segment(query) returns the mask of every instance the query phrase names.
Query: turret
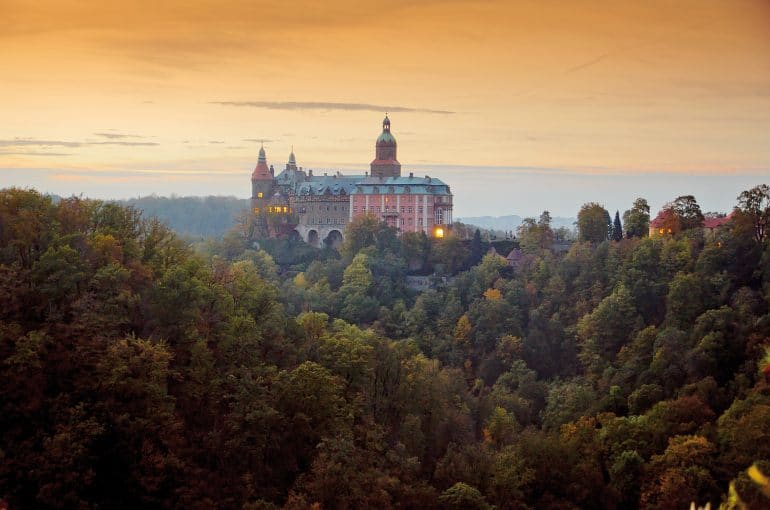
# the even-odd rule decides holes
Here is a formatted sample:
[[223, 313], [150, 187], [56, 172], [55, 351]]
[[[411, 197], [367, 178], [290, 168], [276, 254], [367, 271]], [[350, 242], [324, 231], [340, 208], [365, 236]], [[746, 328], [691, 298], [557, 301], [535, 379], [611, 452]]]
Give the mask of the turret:
[[391, 133], [391, 123], [387, 113], [382, 124], [382, 132], [376, 141], [376, 156], [371, 165], [371, 173], [372, 177], [400, 177], [401, 173], [401, 166], [397, 159], [397, 143], [395, 138]]

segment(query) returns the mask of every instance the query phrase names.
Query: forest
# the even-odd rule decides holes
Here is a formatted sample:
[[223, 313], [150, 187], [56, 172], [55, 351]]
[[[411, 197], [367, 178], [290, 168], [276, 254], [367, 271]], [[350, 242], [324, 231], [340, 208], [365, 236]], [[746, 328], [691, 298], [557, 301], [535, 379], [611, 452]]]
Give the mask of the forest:
[[[761, 185], [739, 194], [728, 222], [716, 229], [703, 228], [707, 218], [692, 195], [673, 198], [659, 235], [649, 238], [650, 208], [641, 197], [614, 218], [598, 203], [586, 203], [577, 214], [577, 236], [566, 251], [552, 249], [558, 236], [547, 213], [523, 221], [507, 250], [491, 249], [480, 234], [433, 239], [420, 234], [402, 234], [368, 217], [350, 223], [341, 251], [313, 248], [292, 240], [253, 240], [248, 222], [240, 222], [222, 238], [191, 242], [132, 206], [73, 197], [55, 202], [31, 189], [0, 189], [0, 493], [0, 505], [10, 508], [377, 509], [688, 509], [690, 505], [759, 510], [770, 505], [770, 187]], [[434, 275], [434, 287], [419, 293], [408, 288], [409, 275]]]

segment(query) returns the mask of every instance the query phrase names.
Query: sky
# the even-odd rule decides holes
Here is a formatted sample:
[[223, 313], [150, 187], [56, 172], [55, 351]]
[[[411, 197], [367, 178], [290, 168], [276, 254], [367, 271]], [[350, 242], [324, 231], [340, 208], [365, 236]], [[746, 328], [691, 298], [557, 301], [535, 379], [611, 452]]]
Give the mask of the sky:
[[389, 112], [403, 171], [440, 178], [452, 186], [455, 217], [510, 214], [535, 215], [545, 209], [558, 216], [574, 216], [582, 203], [596, 201], [622, 213], [638, 195], [647, 198], [654, 209], [681, 194], [694, 194], [705, 211], [729, 211], [740, 191], [770, 180], [770, 0], [647, 0], [640, 2], [610, 0], [404, 1], [170, 1], [0, 0], [0, 186], [34, 187], [44, 192], [105, 198], [157, 195], [250, 195], [249, 177], [263, 142], [270, 164], [282, 169], [293, 145], [300, 167], [356, 173], [367, 171], [385, 112]]

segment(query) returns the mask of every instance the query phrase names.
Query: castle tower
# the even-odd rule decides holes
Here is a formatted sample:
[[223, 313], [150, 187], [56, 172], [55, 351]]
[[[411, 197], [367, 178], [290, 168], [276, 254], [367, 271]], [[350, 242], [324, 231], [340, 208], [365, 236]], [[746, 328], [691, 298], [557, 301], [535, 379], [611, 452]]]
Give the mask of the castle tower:
[[401, 177], [401, 166], [397, 159], [397, 145], [395, 137], [391, 133], [390, 121], [386, 113], [383, 123], [383, 128], [382, 132], [376, 141], [376, 157], [371, 163], [370, 169], [372, 177], [379, 177], [383, 178], [392, 177]]
[[297, 171], [296, 158], [293, 149], [293, 145], [292, 148], [291, 152], [289, 156], [288, 162], [286, 166], [286, 170], [295, 171]]
[[251, 204], [253, 212], [257, 213], [262, 209], [267, 200], [271, 197], [274, 186], [274, 178], [267, 165], [264, 147], [262, 146], [259, 152], [258, 162], [251, 176], [252, 188]]

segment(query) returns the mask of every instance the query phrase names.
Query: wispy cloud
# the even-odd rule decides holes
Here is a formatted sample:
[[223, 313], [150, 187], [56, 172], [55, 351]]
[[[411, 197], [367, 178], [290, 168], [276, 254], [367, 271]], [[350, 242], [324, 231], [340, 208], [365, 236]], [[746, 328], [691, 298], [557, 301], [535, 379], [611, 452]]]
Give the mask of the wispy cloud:
[[16, 138], [12, 139], [0, 139], [0, 147], [11, 147], [15, 148], [22, 147], [37, 147], [41, 148], [52, 147], [60, 147], [75, 148], [87, 146], [109, 145], [110, 146], [157, 146], [161, 144], [154, 142], [132, 141], [109, 140], [111, 141], [77, 141], [55, 140], [43, 140], [28, 138]]
[[287, 102], [265, 101], [214, 101], [209, 104], [216, 104], [224, 106], [260, 108], [276, 110], [322, 110], [355, 111], [392, 112], [423, 113], [447, 115], [457, 113], [452, 111], [421, 108], [414, 108], [399, 106], [391, 106], [362, 103], [317, 102]]
[[264, 138], [265, 139], [257, 138], [250, 138], [248, 139], [243, 139], [242, 141], [248, 142], [261, 143], [270, 143], [276, 141], [276, 140]]
[[72, 148], [77, 147], [81, 147], [82, 143], [78, 142], [55, 140], [43, 140], [29, 139], [16, 138], [12, 139], [8, 139], [0, 140], [0, 147], [23, 147], [27, 146], [44, 147], [68, 147]]
[[106, 142], [84, 142], [83, 145], [103, 145], [126, 146], [158, 146], [161, 144], [154, 142], [140, 142], [118, 141], [110, 141]]
[[131, 138], [135, 139], [140, 138], [144, 138], [139, 135], [119, 133], [120, 132], [98, 132], [93, 134], [102, 138], [113, 139], [122, 139]]
[[55, 152], [51, 152], [33, 151], [35, 150], [27, 151], [6, 151], [0, 150], [0, 155], [11, 155], [34, 156], [69, 156], [73, 154], [67, 153]]
[[571, 74], [580, 71], [598, 64], [608, 57], [610, 53], [605, 53], [594, 59], [576, 66], [570, 68], [564, 71], [564, 74]]

